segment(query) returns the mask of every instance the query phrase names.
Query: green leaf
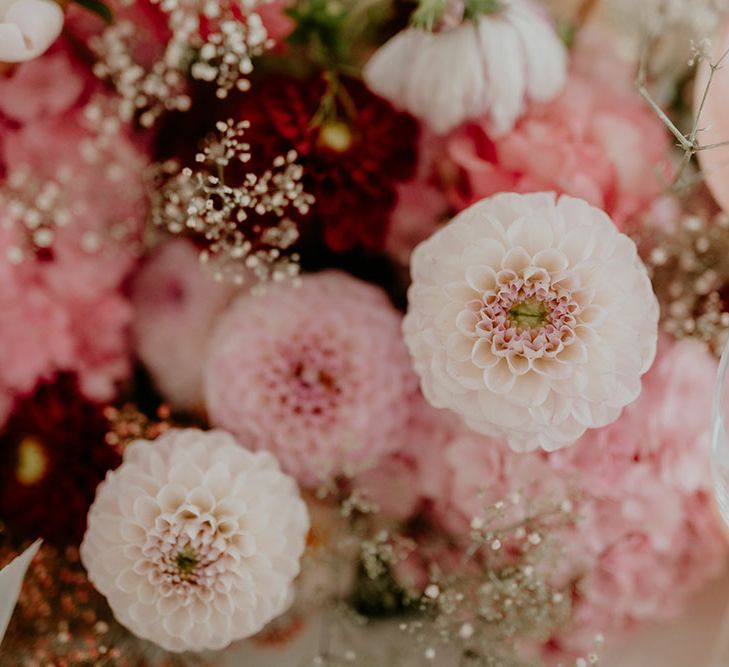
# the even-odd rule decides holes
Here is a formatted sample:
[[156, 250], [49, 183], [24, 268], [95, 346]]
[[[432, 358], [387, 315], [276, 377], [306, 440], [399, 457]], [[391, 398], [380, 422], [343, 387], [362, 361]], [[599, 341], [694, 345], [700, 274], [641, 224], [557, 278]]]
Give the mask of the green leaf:
[[72, 0], [89, 11], [97, 15], [108, 24], [113, 23], [113, 14], [111, 9], [101, 0]]
[[498, 12], [504, 9], [504, 7], [501, 0], [466, 0], [465, 16], [472, 19], [485, 14], [490, 14]]
[[413, 27], [427, 31], [432, 32], [435, 26], [447, 8], [447, 0], [419, 0], [418, 6], [411, 16], [410, 22]]
[[308, 47], [311, 56], [318, 64], [333, 68], [337, 63], [347, 62], [350, 54], [349, 45], [344, 37], [343, 30], [347, 17], [347, 9], [340, 3], [329, 0], [299, 0], [296, 5], [287, 10], [287, 14], [296, 22], [296, 27], [290, 35], [288, 41], [293, 44]]

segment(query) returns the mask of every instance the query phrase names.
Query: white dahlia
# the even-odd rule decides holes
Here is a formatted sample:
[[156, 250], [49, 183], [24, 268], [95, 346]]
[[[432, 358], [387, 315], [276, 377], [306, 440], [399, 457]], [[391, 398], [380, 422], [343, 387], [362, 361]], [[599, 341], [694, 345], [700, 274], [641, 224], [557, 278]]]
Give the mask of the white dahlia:
[[190, 429], [170, 431], [154, 442], [138, 440], [126, 449], [123, 464], [101, 484], [88, 518], [88, 528], [81, 547], [81, 559], [93, 584], [106, 597], [117, 620], [138, 636], [153, 641], [169, 651], [220, 649], [232, 641], [252, 635], [287, 608], [291, 600], [292, 583], [298, 572], [309, 526], [308, 514], [294, 480], [281, 472], [275, 459], [267, 452], [252, 453], [237, 444], [233, 437], [222, 431], [204, 432]]
[[435, 407], [448, 408], [460, 414], [472, 429], [486, 434], [506, 436], [513, 450], [556, 449], [575, 441], [586, 429], [610, 424], [641, 391], [640, 377], [653, 363], [657, 339], [658, 304], [634, 243], [619, 231], [605, 213], [578, 199], [546, 193], [532, 194], [501, 194], [471, 206], [414, 250], [411, 267], [413, 283], [409, 291], [409, 308], [404, 323], [405, 336], [426, 396]]
[[498, 0], [488, 12], [435, 32], [416, 27], [405, 29], [396, 35], [376, 52], [364, 68], [364, 79], [373, 91], [426, 122], [438, 133], [446, 133], [467, 119], [489, 114], [494, 134], [507, 133], [522, 114], [529, 99], [538, 102], [548, 102], [560, 91], [566, 81], [567, 53], [543, 7], [530, 0]]

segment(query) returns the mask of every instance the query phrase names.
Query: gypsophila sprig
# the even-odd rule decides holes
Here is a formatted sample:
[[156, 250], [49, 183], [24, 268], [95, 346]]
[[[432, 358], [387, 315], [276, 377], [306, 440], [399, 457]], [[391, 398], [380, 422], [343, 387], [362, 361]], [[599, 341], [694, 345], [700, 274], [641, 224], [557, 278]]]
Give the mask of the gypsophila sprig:
[[121, 97], [120, 114], [125, 120], [132, 120], [138, 113], [140, 124], [150, 128], [164, 111], [188, 111], [191, 105], [188, 87], [188, 75], [193, 79], [215, 84], [217, 97], [223, 100], [233, 90], [245, 91], [250, 88], [249, 76], [253, 70], [253, 58], [261, 55], [274, 45], [256, 9], [267, 2], [240, 0], [151, 0], [166, 17], [170, 37], [162, 54], [147, 68], [136, 62], [136, 53], [146, 38], [132, 21], [120, 21], [109, 26], [102, 34], [91, 41], [91, 47], [99, 59], [93, 70], [99, 78], [111, 81]]
[[[519, 493], [488, 507], [478, 516], [473, 518], [467, 543], [447, 547], [462, 554], [459, 563], [439, 563], [438, 548], [434, 549], [435, 557], [430, 564], [429, 582], [412, 604], [421, 613], [417, 618], [400, 626], [401, 630], [413, 639], [427, 660], [433, 660], [442, 653], [455, 651], [462, 656], [462, 664], [486, 667], [528, 667], [541, 664], [520, 656], [519, 645], [524, 641], [545, 641], [570, 619], [571, 595], [553, 582], [553, 572], [559, 562], [560, 548], [558, 532], [578, 519], [572, 501], [566, 500], [555, 507], [527, 508]], [[597, 654], [592, 654], [586, 658], [580, 658], [576, 664], [597, 665]], [[509, 522], [514, 510], [528, 512], [525, 518]]]
[[28, 166], [22, 165], [10, 171], [5, 183], [0, 188], [0, 206], [7, 214], [0, 223], [0, 227], [18, 231], [14, 236], [17, 241], [7, 249], [5, 259], [13, 264], [20, 264], [27, 256], [50, 250], [59, 229], [68, 225], [74, 213], [64, 196], [64, 188], [71, 179], [71, 172], [63, 169], [56, 180], [38, 180]]
[[[0, 229], [11, 230], [13, 241], [6, 250], [6, 259], [14, 265], [34, 256], [50, 256], [59, 237], [73, 238], [82, 253], [91, 255], [99, 252], [106, 243], [117, 243], [133, 253], [137, 250], [137, 223], [133, 215], [143, 194], [143, 189], [125, 180], [130, 172], [144, 169], [147, 160], [135, 154], [120, 155], [117, 144], [124, 129], [118, 119], [111, 111], [108, 101], [100, 97], [92, 97], [83, 109], [80, 124], [85, 132], [68, 157], [68, 163], [62, 164], [51, 174], [40, 177], [29, 164], [20, 163], [10, 166], [5, 182], [0, 183], [0, 208], [5, 214], [0, 221]], [[100, 221], [90, 198], [78, 196], [87, 187], [86, 176], [81, 176], [75, 168], [76, 163], [89, 168], [100, 181], [95, 185], [103, 184], [114, 190], [123, 206], [114, 207], [106, 216], [107, 226], [96, 226]]]
[[92, 39], [90, 45], [98, 60], [93, 69], [96, 76], [113, 84], [120, 98], [118, 109], [119, 117], [130, 123], [139, 113], [139, 123], [145, 127], [151, 127], [164, 111], [188, 111], [191, 105], [191, 100], [188, 94], [185, 72], [190, 60], [186, 44], [171, 40], [163, 56], [157, 60], [147, 69], [135, 62], [134, 53], [143, 38], [139, 31], [139, 27], [130, 21], [120, 21], [107, 27], [102, 34]]
[[679, 221], [674, 233], [660, 236], [647, 253], [646, 263], [661, 307], [661, 325], [663, 330], [676, 338], [695, 337], [708, 343], [715, 354], [720, 355], [729, 334], [729, 313], [724, 302], [726, 288], [729, 283], [729, 240], [726, 235], [729, 228], [729, 217], [723, 212], [712, 215], [702, 211], [685, 214]]
[[315, 199], [303, 190], [303, 167], [297, 164], [297, 153], [293, 150], [274, 159], [271, 168], [262, 174], [246, 173], [238, 185], [227, 182], [226, 169], [247, 163], [250, 159], [249, 145], [243, 139], [249, 125], [247, 121], [236, 123], [229, 121], [217, 123], [218, 136], [208, 141], [196, 158], [198, 169], [182, 168], [175, 161], [160, 165], [157, 176], [157, 185], [152, 196], [152, 221], [154, 226], [162, 228], [173, 234], [193, 234], [207, 243], [200, 256], [201, 262], [211, 267], [213, 275], [217, 280], [229, 279], [239, 285], [251, 278], [256, 282], [279, 281], [298, 275], [298, 254], [289, 251], [299, 237], [298, 227], [286, 214], [292, 210], [306, 216]]

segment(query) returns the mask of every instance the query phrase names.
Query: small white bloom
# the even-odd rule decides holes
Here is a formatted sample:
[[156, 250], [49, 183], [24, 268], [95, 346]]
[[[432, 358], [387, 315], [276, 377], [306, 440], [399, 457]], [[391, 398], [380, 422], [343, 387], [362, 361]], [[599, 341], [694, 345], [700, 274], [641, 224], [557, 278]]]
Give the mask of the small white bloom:
[[425, 121], [438, 133], [448, 132], [465, 120], [489, 113], [495, 135], [508, 132], [525, 110], [527, 99], [543, 103], [553, 98], [565, 84], [567, 53], [543, 9], [530, 0], [504, 0], [501, 10], [462, 23], [453, 29], [433, 33], [417, 28], [409, 28], [399, 33], [377, 51], [365, 67], [364, 78], [373, 91], [391, 101], [396, 107], [406, 110]]
[[630, 238], [620, 233], [605, 213], [578, 199], [546, 193], [522, 195], [508, 193], [476, 203], [415, 249], [411, 264], [413, 283], [409, 292], [409, 310], [404, 322], [405, 336], [426, 396], [434, 406], [459, 412], [471, 428], [484, 434], [505, 436], [514, 450], [553, 450], [575, 441], [587, 428], [604, 426], [617, 418], [622, 408], [637, 398], [641, 388], [640, 377], [652, 365], [657, 343], [658, 306], [646, 271]]
[[60, 6], [52, 0], [0, 0], [0, 63], [17, 63], [31, 60], [43, 54], [60, 35], [63, 27], [64, 15]]
[[274, 457], [266, 452], [253, 453], [238, 445], [232, 436], [222, 431], [204, 432], [188, 429], [168, 432], [154, 442], [139, 440], [127, 447], [121, 467], [110, 473], [100, 486], [88, 517], [88, 528], [81, 547], [81, 557], [91, 582], [106, 597], [117, 620], [138, 636], [150, 640], [171, 651], [221, 649], [234, 640], [253, 635], [291, 603], [292, 583], [298, 573], [309, 526], [308, 514], [294, 480], [282, 473]]

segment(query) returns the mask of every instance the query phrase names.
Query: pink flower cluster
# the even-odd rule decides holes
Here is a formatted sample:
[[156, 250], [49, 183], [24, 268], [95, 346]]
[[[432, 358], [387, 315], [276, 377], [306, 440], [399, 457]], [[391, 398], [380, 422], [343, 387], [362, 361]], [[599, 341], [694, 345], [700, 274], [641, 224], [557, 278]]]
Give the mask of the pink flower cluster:
[[566, 87], [553, 102], [534, 106], [509, 134], [497, 137], [490, 135], [487, 121], [466, 123], [448, 139], [447, 153], [455, 169], [454, 180], [449, 190], [451, 203], [460, 210], [483, 198], [502, 191], [520, 192], [553, 191], [581, 198], [606, 211], [621, 229], [628, 229], [661, 192], [662, 184], [656, 165], [668, 169], [665, 159], [668, 141], [664, 126], [635, 92], [630, 78], [621, 76], [625, 69], [614, 55], [608, 52], [581, 54], [586, 46], [577, 49]]
[[[127, 334], [132, 312], [119, 287], [136, 259], [132, 250], [144, 215], [144, 194], [141, 179], [142, 162], [137, 145], [121, 130], [105, 137], [103, 120], [83, 113], [97, 89], [91, 77], [62, 44], [43, 57], [20, 66], [0, 83], [0, 172], [5, 178], [0, 183], [0, 394], [7, 396], [30, 393], [39, 380], [48, 378], [58, 371], [77, 372], [83, 390], [90, 398], [111, 399], [116, 382], [126, 377], [130, 369]], [[23, 185], [14, 191], [13, 182], [20, 177]]]
[[573, 50], [567, 85], [551, 103], [530, 103], [524, 116], [508, 133], [494, 134], [488, 115], [464, 123], [443, 138], [428, 136], [423, 139], [416, 178], [400, 187], [398, 206], [393, 213], [387, 248], [396, 259], [406, 261], [412, 248], [431, 234], [451, 207], [459, 211], [482, 199], [501, 192], [528, 192], [551, 191], [580, 198], [608, 213], [621, 230], [632, 231], [639, 224], [641, 215], [649, 211], [669, 180], [670, 167], [667, 161], [669, 142], [664, 126], [634, 90], [632, 66], [618, 56], [606, 35], [587, 30]]
[[[620, 633], [640, 621], [663, 619], [678, 611], [689, 595], [722, 571], [728, 548], [712, 506], [708, 464], [709, 416], [716, 363], [701, 343], [688, 339], [675, 344], [663, 339], [656, 364], [646, 376], [642, 396], [613, 425], [587, 432], [576, 444], [557, 453], [515, 454], [504, 442], [472, 433], [457, 423], [449, 413], [437, 411], [423, 404], [415, 409], [405, 447], [357, 480], [361, 490], [387, 514], [401, 520], [424, 508], [439, 527], [454, 535], [466, 535], [472, 518], [483, 515], [485, 508], [518, 492], [526, 503], [545, 504], [573, 498], [580, 520], [561, 537], [565, 554], [557, 575], [575, 590], [573, 623], [554, 643], [565, 651], [589, 650], [596, 632]], [[422, 575], [410, 562], [400, 571], [408, 580], [423, 583]], [[417, 489], [406, 495], [402, 489]]]

